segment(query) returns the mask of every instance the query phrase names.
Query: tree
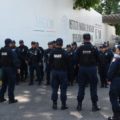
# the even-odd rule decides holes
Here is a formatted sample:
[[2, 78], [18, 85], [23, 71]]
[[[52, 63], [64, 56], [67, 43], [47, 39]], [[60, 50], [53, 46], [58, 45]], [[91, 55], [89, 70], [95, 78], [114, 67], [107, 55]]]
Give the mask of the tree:
[[102, 0], [99, 2], [101, 3], [97, 5], [96, 4], [95, 9], [102, 14], [109, 15], [107, 14], [118, 13], [119, 11], [120, 4], [119, 6], [119, 4], [120, 0]]
[[[98, 12], [104, 15], [107, 15], [116, 13], [120, 13], [120, 0], [101, 0], [100, 3], [101, 4], [96, 5], [95, 8]], [[116, 29], [116, 34], [119, 35], [120, 35], [120, 23], [118, 24], [116, 24], [114, 25]]]
[[76, 8], [80, 9], [81, 8], [90, 9], [90, 7], [93, 7], [101, 1], [99, 0], [74, 0], [74, 7], [72, 8], [76, 9]]

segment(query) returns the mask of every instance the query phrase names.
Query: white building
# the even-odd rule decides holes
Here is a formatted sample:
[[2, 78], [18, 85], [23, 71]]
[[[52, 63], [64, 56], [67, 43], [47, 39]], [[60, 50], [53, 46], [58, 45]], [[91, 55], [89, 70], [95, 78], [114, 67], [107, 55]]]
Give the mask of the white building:
[[99, 43], [101, 43], [105, 41], [112, 40], [112, 36], [115, 35], [115, 31], [114, 27], [109, 26], [102, 23], [102, 16], [98, 13], [92, 9], [92, 10], [88, 11], [83, 9], [81, 10], [73, 10], [73, 0], [0, 0], [0, 39], [1, 43], [0, 46], [3, 46], [5, 37], [6, 38], [10, 38], [17, 41], [17, 45], [20, 39], [23, 39], [28, 46], [30, 46], [31, 41], [38, 41], [45, 49], [47, 46], [48, 41], [54, 40], [59, 37], [63, 38], [64, 40], [64, 45], [69, 44], [74, 41], [77, 41], [78, 43], [82, 42], [82, 34], [86, 32], [91, 34], [93, 39], [92, 40], [94, 44]]

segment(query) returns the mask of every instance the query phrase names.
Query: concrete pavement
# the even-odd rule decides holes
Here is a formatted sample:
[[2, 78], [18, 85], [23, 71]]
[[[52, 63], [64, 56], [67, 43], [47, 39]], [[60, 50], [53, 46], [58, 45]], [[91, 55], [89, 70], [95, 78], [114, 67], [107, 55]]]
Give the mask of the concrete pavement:
[[[51, 92], [51, 88], [47, 86], [44, 85], [40, 86], [36, 85], [32, 86], [28, 86], [27, 84], [21, 84], [21, 85], [16, 87], [16, 97], [19, 101], [19, 103], [15, 104], [10, 104], [9, 106], [8, 102], [7, 102], [0, 104], [0, 120], [106, 120], [108, 116], [112, 115], [112, 113], [108, 95], [109, 91], [110, 90], [105, 88], [103, 89], [102, 89], [98, 87], [99, 103], [102, 109], [101, 111], [97, 112], [92, 112], [91, 109], [91, 104], [89, 88], [86, 89], [86, 93], [84, 102], [83, 103], [83, 111], [80, 112], [80, 113], [76, 111], [76, 107], [77, 103], [76, 99], [78, 87], [77, 85], [68, 88], [68, 99], [67, 103], [69, 107], [69, 109], [64, 111], [61, 111], [59, 108], [57, 111], [52, 110], [51, 107], [52, 103], [50, 98]], [[59, 107], [60, 109], [60, 100], [59, 102]]]

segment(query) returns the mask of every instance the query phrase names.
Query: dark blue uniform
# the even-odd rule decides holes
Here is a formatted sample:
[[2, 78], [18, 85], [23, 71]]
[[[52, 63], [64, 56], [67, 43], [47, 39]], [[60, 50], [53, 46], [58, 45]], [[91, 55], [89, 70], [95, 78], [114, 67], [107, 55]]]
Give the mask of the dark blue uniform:
[[68, 85], [67, 77], [67, 55], [66, 51], [65, 51], [61, 48], [57, 48], [53, 50], [50, 55], [50, 63], [52, 71], [51, 73], [51, 77], [52, 93], [52, 101], [55, 103], [57, 103], [58, 95], [58, 90], [60, 86], [61, 94], [60, 96], [63, 108], [63, 109], [67, 109], [64, 107], [66, 107], [67, 93], [67, 83]]
[[42, 55], [38, 49], [36, 48], [30, 48], [28, 51], [28, 59], [27, 57], [29, 64], [30, 77], [30, 81], [29, 85], [33, 85], [34, 74], [34, 70], [36, 70], [37, 79], [39, 86], [41, 83], [41, 79], [42, 79], [40, 70], [40, 66], [42, 63]]
[[99, 52], [99, 56], [100, 60], [99, 58], [98, 68], [101, 82], [101, 87], [107, 87], [107, 78], [108, 66], [108, 62], [105, 54], [107, 54], [101, 51]]
[[73, 62], [72, 60], [73, 65], [74, 69], [73, 67], [74, 73], [73, 71], [74, 77], [74, 79], [77, 83], [78, 81], [78, 74], [79, 68], [77, 62], [76, 56], [77, 48], [74, 50], [72, 50], [73, 58]]
[[44, 51], [42, 47], [38, 47], [37, 49], [38, 49], [41, 55], [41, 60], [42, 58], [40, 66], [41, 79], [42, 81], [44, 77], [44, 67], [43, 63]]
[[50, 83], [50, 76], [51, 70], [49, 60], [51, 51], [53, 50], [49, 48], [45, 51], [44, 58], [44, 59], [46, 67], [45, 69], [46, 73], [46, 80], [47, 80], [46, 84], [49, 85]]
[[[117, 118], [113, 120], [120, 120], [120, 109], [120, 105], [118, 100], [120, 95], [120, 55], [115, 55], [115, 57], [114, 57], [109, 69], [108, 74], [108, 80], [111, 81], [110, 90], [109, 94], [111, 103], [112, 105], [112, 111], [113, 109], [114, 117]], [[118, 117], [119, 119], [117, 119]]]
[[19, 61], [15, 52], [13, 51], [12, 50], [12, 49], [8, 47], [5, 47], [1, 49], [0, 54], [0, 61], [2, 68], [2, 87], [0, 91], [0, 100], [1, 102], [4, 101], [4, 95], [7, 89], [8, 86], [8, 92], [9, 102], [11, 103], [18, 102], [16, 101], [15, 100], [14, 91], [15, 87], [16, 77], [16, 68], [17, 70], [20, 66]]
[[77, 53], [77, 60], [80, 67], [79, 69], [78, 78], [79, 88], [78, 95], [77, 100], [78, 98], [78, 110], [81, 110], [81, 105], [84, 98], [85, 90], [86, 83], [89, 82], [90, 84], [91, 99], [93, 104], [93, 111], [96, 111], [97, 109], [97, 103], [98, 99], [97, 92], [97, 85], [98, 81], [97, 74], [97, 64], [99, 57], [99, 53], [97, 49], [98, 48], [95, 48], [90, 42], [86, 42], [78, 48]]
[[70, 52], [67, 51], [68, 56], [68, 71], [67, 69], [68, 76], [68, 80], [70, 85], [73, 85], [74, 79], [74, 61], [73, 63], [74, 59], [74, 56], [72, 51], [68, 51]]
[[[19, 72], [18, 74], [16, 69], [16, 86], [17, 84], [18, 86], [21, 79]], [[12, 46], [12, 51], [15, 52], [16, 52], [18, 58], [19, 55], [18, 54], [17, 47], [16, 46]], [[15, 41], [13, 41], [12, 44], [14, 43], [15, 45]], [[20, 64], [20, 59], [19, 62]]]
[[106, 65], [107, 67], [107, 73], [109, 69], [109, 67], [110, 65], [114, 55], [113, 54], [112, 50], [110, 49], [109, 49], [105, 52], [105, 56], [107, 61]]
[[25, 81], [27, 79], [28, 73], [28, 66], [26, 62], [27, 57], [28, 47], [24, 45], [23, 46], [19, 46], [16, 51], [17, 51], [18, 57], [20, 61], [21, 65], [20, 66], [21, 74], [20, 75], [21, 81]]

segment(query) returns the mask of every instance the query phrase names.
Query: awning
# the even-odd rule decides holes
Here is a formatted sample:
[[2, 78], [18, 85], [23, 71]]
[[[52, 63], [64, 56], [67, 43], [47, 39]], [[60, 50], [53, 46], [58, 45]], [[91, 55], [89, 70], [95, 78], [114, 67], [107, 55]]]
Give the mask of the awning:
[[117, 24], [120, 23], [120, 14], [113, 14], [109, 15], [103, 15], [103, 19], [102, 17], [103, 20], [103, 23], [113, 24]]

